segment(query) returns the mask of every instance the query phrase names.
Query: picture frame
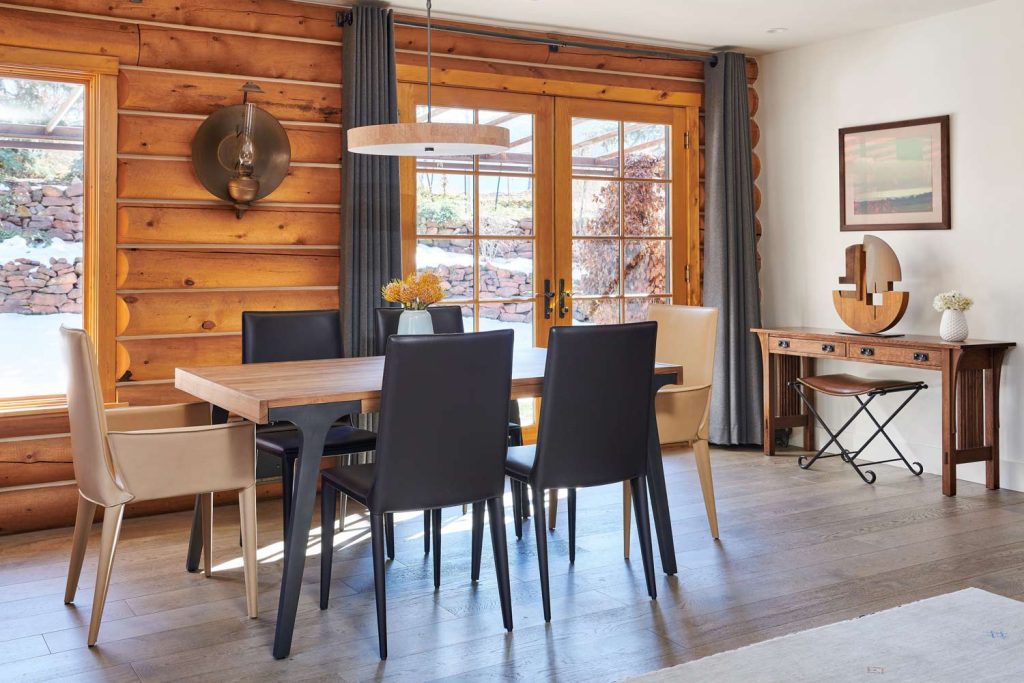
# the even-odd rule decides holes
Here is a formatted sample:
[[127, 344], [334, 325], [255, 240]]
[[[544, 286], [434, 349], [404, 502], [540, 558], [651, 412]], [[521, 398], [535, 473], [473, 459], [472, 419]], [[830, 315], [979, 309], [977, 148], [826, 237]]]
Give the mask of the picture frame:
[[951, 230], [949, 126], [950, 115], [843, 128], [839, 130], [840, 231], [919, 230]]

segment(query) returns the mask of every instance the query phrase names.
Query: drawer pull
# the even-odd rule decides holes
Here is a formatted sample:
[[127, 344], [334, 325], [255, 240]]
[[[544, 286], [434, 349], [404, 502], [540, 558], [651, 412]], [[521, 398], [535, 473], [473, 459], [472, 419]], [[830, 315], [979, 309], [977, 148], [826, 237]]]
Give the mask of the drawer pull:
[[929, 358], [929, 354], [922, 352], [916, 352], [912, 355], [914, 360], [920, 362], [928, 362]]
[[860, 355], [867, 357], [874, 356], [874, 349], [870, 347], [860, 347]]
[[790, 348], [790, 341], [786, 340], [778, 340], [777, 344], [779, 348], [783, 348], [785, 349]]
[[830, 353], [835, 353], [835, 348], [834, 344], [830, 344], [826, 343], [827, 344], [822, 344], [821, 349], [823, 352]]

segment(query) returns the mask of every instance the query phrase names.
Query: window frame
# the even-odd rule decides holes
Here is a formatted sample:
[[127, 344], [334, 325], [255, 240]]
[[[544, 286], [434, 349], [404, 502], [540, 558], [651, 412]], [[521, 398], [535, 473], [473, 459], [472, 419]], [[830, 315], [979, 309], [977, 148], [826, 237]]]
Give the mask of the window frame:
[[[83, 253], [85, 285], [84, 289], [83, 326], [93, 340], [96, 349], [103, 400], [109, 404], [115, 401], [115, 377], [117, 310], [115, 295], [116, 275], [117, 85], [119, 61], [116, 57], [0, 45], [0, 74], [11, 77], [72, 82], [84, 85], [85, 123], [83, 141]], [[13, 397], [0, 400], [0, 413], [32, 414], [66, 406], [66, 396], [57, 395]]]

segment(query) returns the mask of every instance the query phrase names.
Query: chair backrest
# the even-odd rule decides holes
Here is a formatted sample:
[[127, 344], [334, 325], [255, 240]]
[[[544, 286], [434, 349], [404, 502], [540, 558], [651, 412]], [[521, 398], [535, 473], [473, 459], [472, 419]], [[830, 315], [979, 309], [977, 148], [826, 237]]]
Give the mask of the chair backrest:
[[341, 333], [340, 311], [336, 310], [313, 310], [309, 311], [246, 311], [242, 313], [242, 363], [252, 363], [332, 359], [344, 357]]
[[657, 322], [642, 322], [627, 324], [552, 328], [549, 335], [542, 403], [538, 429], [534, 481], [546, 488], [600, 485], [630, 479], [645, 473], [652, 393]]
[[648, 320], [658, 322], [658, 336], [656, 359], [660, 362], [679, 364], [683, 367], [683, 384], [693, 386], [712, 384], [719, 310], [717, 308], [660, 304], [653, 304], [649, 307]]
[[[378, 355], [385, 355], [388, 339], [397, 333], [401, 314], [404, 309], [395, 307], [375, 308], [375, 339], [376, 351]], [[426, 308], [430, 314], [434, 334], [464, 333], [464, 326], [461, 307], [454, 305], [441, 305]]]
[[91, 340], [84, 330], [61, 326], [61, 333], [65, 358], [68, 369], [67, 399], [69, 411], [74, 472], [80, 493], [90, 501], [108, 507], [126, 502], [133, 497], [117, 481], [107, 441], [108, 430], [95, 353]]
[[456, 505], [503, 495], [514, 334], [510, 329], [473, 334], [395, 335], [387, 345], [382, 391], [374, 482], [367, 501], [375, 512], [430, 509]]

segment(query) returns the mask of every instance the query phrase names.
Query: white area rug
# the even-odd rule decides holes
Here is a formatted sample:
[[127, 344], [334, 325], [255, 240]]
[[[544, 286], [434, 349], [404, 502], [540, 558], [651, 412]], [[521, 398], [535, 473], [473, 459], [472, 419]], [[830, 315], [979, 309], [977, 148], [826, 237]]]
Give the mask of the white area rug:
[[970, 588], [835, 624], [799, 632], [630, 679], [631, 682], [658, 683], [686, 681], [754, 683], [758, 682], [919, 681], [932, 683], [994, 681], [1024, 681], [1024, 603], [978, 589]]

